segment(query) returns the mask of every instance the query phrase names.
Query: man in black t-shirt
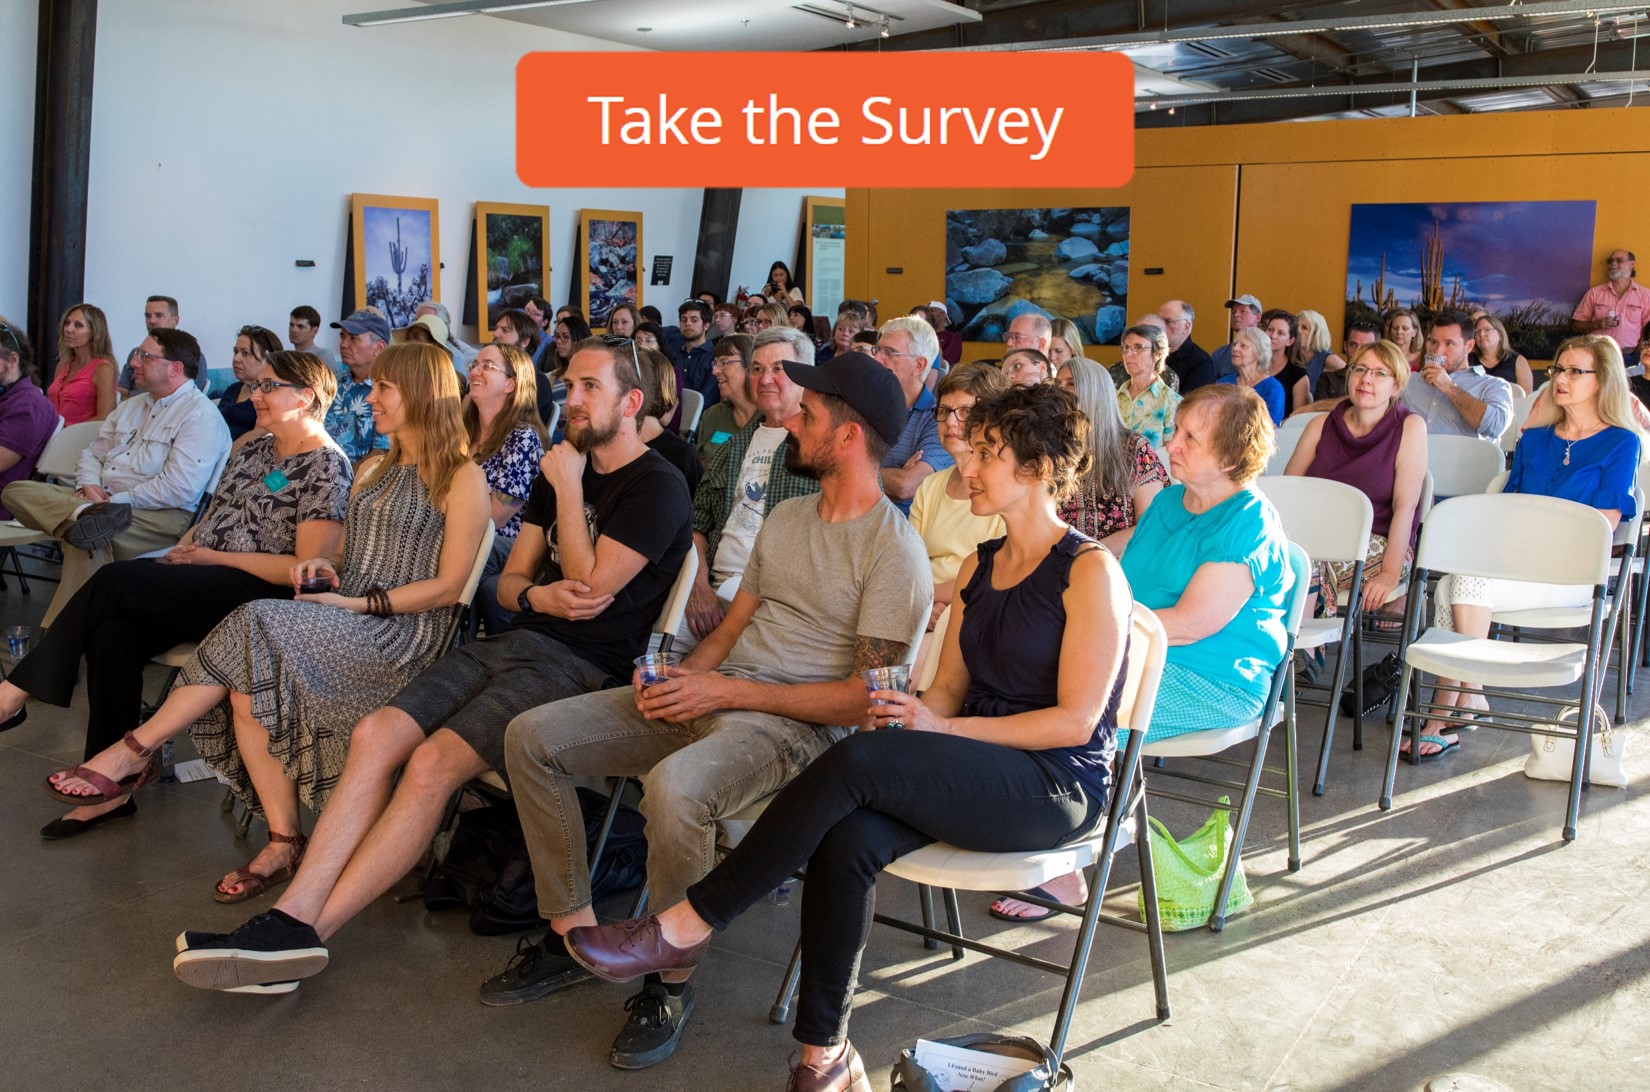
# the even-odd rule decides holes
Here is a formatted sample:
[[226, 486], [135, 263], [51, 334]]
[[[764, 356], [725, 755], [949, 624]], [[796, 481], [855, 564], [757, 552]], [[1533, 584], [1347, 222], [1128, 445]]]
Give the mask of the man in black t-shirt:
[[[523, 525], [499, 581], [499, 602], [520, 611], [510, 631], [451, 650], [354, 730], [346, 765], [292, 884], [275, 906], [229, 934], [184, 933], [173, 969], [184, 982], [207, 988], [283, 993], [327, 963], [326, 938], [411, 869], [435, 832], [446, 803], [461, 785], [489, 769], [504, 774], [503, 741], [514, 715], [553, 701], [625, 683], [691, 546], [691, 501], [680, 471], [641, 442], [637, 427], [644, 401], [632, 342], [590, 339], [576, 346], [567, 373], [567, 439], [547, 452], [522, 512]], [[394, 774], [406, 768], [391, 797]]]

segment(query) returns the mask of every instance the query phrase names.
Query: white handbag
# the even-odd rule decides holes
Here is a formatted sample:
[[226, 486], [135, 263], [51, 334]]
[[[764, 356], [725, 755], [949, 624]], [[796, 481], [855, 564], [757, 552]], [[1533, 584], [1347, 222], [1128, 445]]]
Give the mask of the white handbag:
[[[1624, 789], [1628, 782], [1623, 763], [1627, 740], [1626, 734], [1614, 731], [1608, 716], [1601, 707], [1595, 706], [1595, 731], [1592, 740], [1588, 771], [1590, 784]], [[1525, 763], [1524, 772], [1527, 778], [1567, 782], [1571, 779], [1574, 756], [1574, 740], [1533, 735], [1530, 739], [1532, 753]], [[1578, 710], [1572, 708], [1560, 713], [1559, 721], [1573, 724]]]

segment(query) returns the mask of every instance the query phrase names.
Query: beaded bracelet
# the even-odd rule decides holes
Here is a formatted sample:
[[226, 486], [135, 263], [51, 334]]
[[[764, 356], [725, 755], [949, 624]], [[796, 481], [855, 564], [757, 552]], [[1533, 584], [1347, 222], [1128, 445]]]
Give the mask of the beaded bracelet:
[[369, 589], [366, 594], [369, 613], [379, 616], [388, 616], [394, 613], [392, 604], [387, 591], [381, 587], [376, 586]]

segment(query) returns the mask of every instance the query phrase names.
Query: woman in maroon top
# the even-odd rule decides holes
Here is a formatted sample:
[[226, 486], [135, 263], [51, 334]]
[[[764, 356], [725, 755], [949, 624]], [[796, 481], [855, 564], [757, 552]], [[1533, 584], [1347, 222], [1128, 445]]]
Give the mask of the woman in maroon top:
[[[58, 413], [34, 382], [34, 360], [29, 342], [21, 329], [0, 315], [0, 488], [32, 475], [39, 457], [57, 428]], [[0, 503], [0, 519], [11, 519], [11, 513]]]
[[[1397, 403], [1411, 373], [1403, 350], [1392, 342], [1381, 339], [1356, 353], [1348, 369], [1348, 395], [1328, 413], [1308, 423], [1284, 473], [1325, 478], [1355, 486], [1368, 496], [1375, 512], [1366, 562], [1362, 605], [1372, 611], [1396, 602], [1395, 595], [1407, 580], [1418, 528], [1416, 516], [1426, 470], [1427, 429], [1423, 420]], [[1350, 591], [1353, 564], [1318, 565], [1318, 588]], [[1322, 591], [1326, 614], [1334, 614], [1334, 595]], [[1389, 550], [1389, 542], [1400, 544]]]

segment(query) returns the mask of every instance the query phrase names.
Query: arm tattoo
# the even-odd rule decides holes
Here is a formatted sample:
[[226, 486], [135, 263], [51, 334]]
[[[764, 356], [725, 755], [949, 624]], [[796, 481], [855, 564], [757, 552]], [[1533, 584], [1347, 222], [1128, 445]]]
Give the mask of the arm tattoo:
[[895, 665], [905, 662], [911, 646], [906, 642], [860, 635], [855, 638], [852, 661], [855, 675], [871, 668]]

